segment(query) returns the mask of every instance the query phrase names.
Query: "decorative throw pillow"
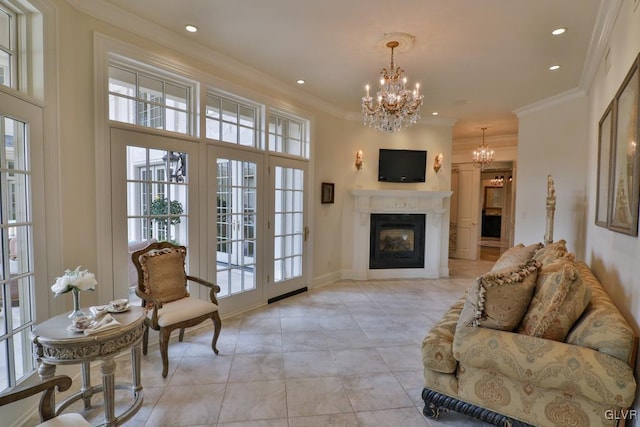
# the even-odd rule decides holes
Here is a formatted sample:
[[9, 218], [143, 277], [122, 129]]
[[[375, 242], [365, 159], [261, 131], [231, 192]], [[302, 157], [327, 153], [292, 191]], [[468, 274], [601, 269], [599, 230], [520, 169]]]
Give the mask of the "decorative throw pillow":
[[517, 330], [520, 333], [532, 336], [554, 339], [559, 341], [563, 340], [571, 327], [588, 304], [590, 297], [590, 290], [582, 280], [577, 281], [577, 269], [572, 255], [568, 253], [554, 261], [542, 265], [538, 273], [535, 292], [529, 308]]
[[558, 258], [568, 253], [565, 240], [560, 240], [542, 247], [534, 253], [533, 258], [541, 262], [543, 265], [552, 262]]
[[186, 275], [184, 269], [184, 265], [187, 251], [183, 248], [165, 248], [148, 252], [139, 258], [143, 272], [144, 286], [145, 291], [156, 299], [163, 303], [169, 302], [183, 298], [189, 295], [186, 289]]
[[518, 326], [530, 303], [535, 288], [537, 272], [539, 261], [530, 260], [514, 268], [504, 269], [487, 273], [477, 278], [473, 285], [467, 291], [466, 302], [459, 319], [458, 326], [480, 326], [492, 329], [511, 331]]
[[534, 253], [543, 247], [541, 243], [536, 243], [531, 245], [526, 246], [522, 244], [519, 244], [509, 249], [502, 254], [491, 269], [492, 272], [498, 271], [507, 268], [515, 268], [531, 259]]

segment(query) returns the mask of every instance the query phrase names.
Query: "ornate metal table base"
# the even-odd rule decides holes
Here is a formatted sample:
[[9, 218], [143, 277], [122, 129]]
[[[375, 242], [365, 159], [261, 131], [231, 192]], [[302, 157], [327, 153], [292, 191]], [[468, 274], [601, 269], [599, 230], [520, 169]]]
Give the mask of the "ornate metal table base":
[[[68, 397], [55, 408], [57, 415], [74, 402], [83, 400], [85, 409], [91, 408], [91, 399], [94, 394], [104, 393], [104, 426], [116, 426], [131, 418], [143, 403], [143, 394], [141, 380], [141, 351], [145, 313], [143, 309], [135, 307], [126, 313], [114, 315], [123, 327], [88, 336], [68, 333], [65, 328], [68, 323], [66, 315], [57, 316], [42, 323], [33, 330], [32, 335], [35, 350], [41, 363], [38, 372], [42, 380], [54, 376], [57, 365], [74, 364], [81, 363], [82, 383], [80, 391]], [[115, 383], [116, 362], [113, 357], [127, 349], [131, 350], [132, 383]], [[114, 397], [116, 389], [128, 390], [132, 393], [133, 401], [127, 409], [116, 417]], [[90, 361], [101, 361], [100, 369], [103, 384], [91, 386]]]
[[457, 399], [430, 389], [424, 388], [422, 393], [422, 397], [425, 403], [423, 414], [427, 417], [433, 419], [438, 419], [441, 413], [445, 411], [450, 410], [460, 413], [497, 426], [508, 427], [534, 427], [528, 424], [508, 417], [489, 410]]

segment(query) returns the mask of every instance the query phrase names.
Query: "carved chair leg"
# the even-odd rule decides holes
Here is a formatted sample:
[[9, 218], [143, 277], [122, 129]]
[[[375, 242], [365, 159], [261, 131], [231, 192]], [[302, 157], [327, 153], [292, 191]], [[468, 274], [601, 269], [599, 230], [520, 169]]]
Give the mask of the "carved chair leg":
[[185, 328], [180, 328], [179, 333], [179, 342], [182, 342], [183, 341]]
[[168, 372], [168, 347], [170, 336], [171, 330], [165, 328], [161, 328], [159, 336], [159, 344], [162, 362], [163, 366], [162, 377], [166, 379]]
[[148, 324], [145, 324], [144, 330], [143, 333], [143, 354], [145, 355], [147, 354], [148, 346], [148, 342], [149, 328]]
[[212, 341], [212, 348], [216, 356], [219, 352], [217, 348], [217, 341], [220, 333], [221, 327], [221, 321], [218, 310], [217, 311], [213, 313], [213, 321], [215, 330], [214, 331], [214, 335]]

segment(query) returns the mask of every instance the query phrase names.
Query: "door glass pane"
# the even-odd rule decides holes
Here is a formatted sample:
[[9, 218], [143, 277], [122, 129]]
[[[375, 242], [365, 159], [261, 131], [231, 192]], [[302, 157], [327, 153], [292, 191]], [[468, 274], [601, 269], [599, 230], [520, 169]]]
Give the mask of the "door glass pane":
[[246, 161], [218, 158], [217, 165], [216, 200], [217, 208], [216, 212], [217, 250], [216, 260], [218, 285], [221, 287], [220, 298], [256, 289], [255, 269], [256, 265], [257, 207], [257, 167], [256, 163]]
[[[188, 246], [188, 180], [187, 169], [188, 159], [187, 154], [183, 152], [132, 146], [127, 146], [127, 219], [129, 247], [144, 247], [143, 242], [168, 241], [179, 245]], [[136, 301], [134, 290], [138, 276], [133, 272], [129, 277], [129, 298]]]
[[277, 166], [275, 170], [274, 237], [274, 283], [302, 276], [303, 232], [302, 220], [303, 214], [304, 183], [303, 179], [304, 175], [302, 169], [289, 168]]
[[2, 141], [0, 148], [0, 245], [0, 346], [0, 390], [14, 384], [34, 369], [31, 344], [27, 338], [33, 322], [33, 306], [34, 302], [33, 289], [33, 228], [31, 206], [31, 175], [29, 158], [28, 125], [13, 119], [0, 117], [0, 134]]

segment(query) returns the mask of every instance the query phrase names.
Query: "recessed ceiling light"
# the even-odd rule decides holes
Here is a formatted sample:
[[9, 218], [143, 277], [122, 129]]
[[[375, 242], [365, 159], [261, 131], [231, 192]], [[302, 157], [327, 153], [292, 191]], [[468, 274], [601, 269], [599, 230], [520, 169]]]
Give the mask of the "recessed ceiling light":
[[185, 30], [189, 32], [194, 33], [198, 31], [198, 28], [196, 26], [192, 25], [186, 25], [185, 28]]
[[439, 113], [436, 111], [435, 111], [431, 113], [433, 116], [437, 116]]
[[559, 35], [564, 34], [567, 30], [566, 28], [562, 27], [555, 29], [552, 31], [552, 35]]
[[301, 85], [305, 83], [305, 80], [301, 79], [299, 79], [295, 82], [300, 85]]
[[549, 65], [549, 70], [552, 71], [558, 70], [560, 67], [560, 65], [555, 64], [550, 66]]

